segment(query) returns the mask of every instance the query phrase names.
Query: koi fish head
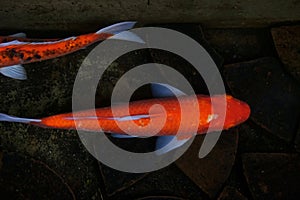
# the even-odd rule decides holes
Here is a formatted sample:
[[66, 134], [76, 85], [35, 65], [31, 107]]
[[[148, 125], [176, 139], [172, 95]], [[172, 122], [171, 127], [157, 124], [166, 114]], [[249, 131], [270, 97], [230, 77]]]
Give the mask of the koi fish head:
[[[217, 96], [208, 97], [211, 102], [211, 106], [212, 112], [207, 115], [204, 114], [204, 121], [205, 119], [207, 124], [206, 124], [203, 129], [200, 129], [199, 133], [204, 133], [214, 131], [225, 130], [240, 124], [247, 120], [249, 118], [250, 112], [250, 108], [247, 103], [244, 102], [234, 98], [230, 95], [226, 95], [224, 100], [224, 95], [215, 95]], [[209, 126], [210, 130], [207, 130]], [[226, 102], [226, 106], [225, 106], [225, 102]], [[225, 111], [224, 109], [224, 105], [225, 107]]]
[[242, 123], [248, 119], [250, 115], [250, 108], [248, 104], [244, 102], [234, 98], [231, 96], [227, 95], [226, 97], [227, 103], [226, 116], [224, 125], [224, 129], [227, 129]]

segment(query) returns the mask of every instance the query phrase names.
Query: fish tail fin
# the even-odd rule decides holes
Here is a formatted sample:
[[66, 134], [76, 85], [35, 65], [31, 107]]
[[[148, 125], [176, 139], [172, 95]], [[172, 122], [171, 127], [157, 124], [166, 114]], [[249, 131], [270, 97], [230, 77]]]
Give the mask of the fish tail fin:
[[122, 22], [111, 25], [101, 29], [100, 30], [96, 32], [96, 34], [107, 33], [113, 34], [117, 34], [119, 33], [130, 29], [133, 28], [136, 23], [135, 21], [128, 21], [126, 22]]
[[96, 32], [96, 34], [107, 33], [114, 35], [110, 37], [109, 38], [109, 39], [113, 39], [129, 41], [140, 43], [145, 43], [141, 38], [134, 33], [127, 31], [132, 28], [133, 28], [136, 23], [135, 21], [128, 21], [126, 22], [122, 22], [111, 25], [107, 27], [103, 28]]
[[2, 113], [0, 113], [0, 121], [10, 122], [25, 123], [37, 123], [41, 122], [41, 119], [37, 119], [23, 118], [13, 116]]

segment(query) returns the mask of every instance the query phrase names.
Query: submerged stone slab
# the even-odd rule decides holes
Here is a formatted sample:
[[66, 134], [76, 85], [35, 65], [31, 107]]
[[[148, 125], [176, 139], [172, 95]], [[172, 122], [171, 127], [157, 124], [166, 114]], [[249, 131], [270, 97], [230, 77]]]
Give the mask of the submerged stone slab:
[[298, 152], [300, 152], [300, 126], [299, 126], [296, 137], [295, 138], [295, 147]]
[[[199, 71], [196, 67], [191, 64], [189, 60], [182, 55], [178, 55], [169, 51], [173, 49], [160, 50], [156, 49], [151, 49], [150, 52], [154, 63], [158, 63], [163, 64], [172, 68], [176, 70], [185, 77], [185, 78], [193, 88], [193, 91], [197, 94], [208, 94], [207, 86]], [[180, 24], [161, 24], [156, 26], [174, 30], [182, 33], [191, 38], [191, 40], [195, 40], [203, 47], [213, 60], [218, 68], [221, 68], [223, 63], [223, 59], [208, 43], [205, 39], [203, 34], [202, 29], [199, 25], [193, 24]], [[214, 78], [215, 74], [206, 66], [200, 66], [206, 69], [210, 76], [211, 85], [215, 85]], [[156, 73], [165, 80], [170, 79], [170, 74], [165, 72], [162, 70]], [[187, 51], [193, 51], [193, 49], [187, 48]], [[201, 55], [199, 52], [199, 58]], [[171, 42], [176, 42], [175, 40]], [[183, 84], [182, 82], [178, 84]]]
[[274, 42], [279, 56], [285, 67], [299, 82], [300, 80], [300, 26], [284, 26], [282, 27], [272, 28], [271, 32], [273, 37]]
[[238, 150], [240, 153], [257, 152], [289, 152], [294, 151], [294, 149], [293, 145], [278, 137], [270, 133], [264, 129], [257, 125], [249, 122], [250, 123], [244, 123], [239, 126], [240, 133], [239, 137], [239, 141]]
[[269, 56], [273, 56], [277, 53], [274, 49], [272, 38], [267, 28], [245, 28], [241, 29], [237, 28], [233, 28], [229, 29], [204, 29], [203, 32], [205, 38], [208, 42], [224, 59], [224, 63], [228, 64], [246, 61], [254, 59], [261, 57]]
[[228, 65], [224, 66], [224, 76], [233, 95], [237, 98], [243, 100], [249, 104], [251, 109], [251, 119], [264, 128], [275, 135], [289, 142], [293, 139], [298, 125], [298, 119], [300, 115], [300, 95], [299, 84], [293, 79], [285, 73], [277, 59], [268, 57], [251, 61]]
[[300, 160], [299, 155], [295, 154], [273, 153], [251, 153], [245, 154], [242, 157], [244, 172], [247, 181], [249, 185], [250, 190], [254, 199], [298, 199], [300, 194], [299, 186], [300, 174], [299, 167], [300, 169]]
[[217, 194], [226, 180], [228, 178], [235, 160], [236, 149], [237, 147], [238, 135], [236, 129], [231, 129], [231, 130], [223, 132], [216, 145], [212, 150], [205, 158], [199, 159], [198, 154], [204, 138], [203, 135], [197, 136], [192, 144], [184, 155], [176, 161], [177, 166], [200, 188], [205, 192], [212, 198], [215, 198]]
[[[130, 173], [119, 171], [103, 164], [99, 162], [99, 167], [100, 171], [103, 181], [105, 192], [109, 197], [113, 196], [118, 193], [129, 188], [134, 184], [138, 183], [148, 175], [148, 173]], [[124, 139], [110, 138], [112, 143], [121, 148], [130, 152], [142, 153], [143, 152], [149, 152], [153, 150], [156, 139], [154, 138], [147, 138], [139, 139], [141, 138]]]
[[231, 199], [238, 200], [247, 200], [247, 198], [240, 193], [237, 189], [229, 186], [226, 186], [218, 198], [218, 200], [233, 200]]
[[187, 177], [173, 164], [172, 165], [156, 171], [151, 172], [135, 184], [134, 183], [129, 187], [116, 193], [112, 196], [110, 196], [110, 199], [120, 200], [129, 199], [138, 199], [140, 198], [151, 199], [151, 197], [154, 199], [159, 199], [159, 197], [163, 197], [160, 199], [168, 199], [173, 200], [174, 198], [180, 200], [186, 199], [191, 200], [204, 200], [208, 199], [207, 195], [202, 191]]
[[106, 191], [105, 192], [109, 197], [114, 195], [122, 191], [127, 189], [144, 178], [147, 174], [146, 173], [140, 174], [121, 172], [108, 167], [104, 165], [99, 163], [100, 171], [103, 179], [104, 187]]

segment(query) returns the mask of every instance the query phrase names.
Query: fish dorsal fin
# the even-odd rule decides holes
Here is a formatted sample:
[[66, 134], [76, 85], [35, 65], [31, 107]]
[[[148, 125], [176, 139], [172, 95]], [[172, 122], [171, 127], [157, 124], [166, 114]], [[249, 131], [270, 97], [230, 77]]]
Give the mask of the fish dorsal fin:
[[155, 151], [157, 155], [161, 155], [169, 152], [170, 151], [175, 149], [178, 148], [186, 143], [191, 138], [183, 139], [179, 140], [176, 136], [160, 136], [157, 138]]
[[13, 40], [13, 41], [6, 42], [4, 43], [0, 43], [0, 47], [4, 47], [12, 45], [21, 45], [28, 44], [28, 42], [21, 42], [17, 40]]
[[10, 35], [9, 36], [9, 37], [13, 37], [26, 38], [26, 34], [22, 32], [18, 33]]
[[26, 71], [25, 70], [23, 66], [21, 65], [12, 65], [14, 66], [10, 66], [2, 67], [0, 69], [0, 73], [4, 75], [5, 76], [16, 79], [20, 80], [24, 80], [27, 79]]
[[178, 89], [168, 84], [158, 83], [151, 83], [151, 85], [152, 95], [157, 98], [166, 97], [182, 96], [186, 95], [185, 93]]

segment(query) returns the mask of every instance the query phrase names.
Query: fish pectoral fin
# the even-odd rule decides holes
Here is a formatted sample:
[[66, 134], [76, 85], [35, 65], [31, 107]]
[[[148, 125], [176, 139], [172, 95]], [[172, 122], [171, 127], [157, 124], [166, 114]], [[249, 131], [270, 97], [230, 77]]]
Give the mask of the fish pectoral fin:
[[184, 139], [179, 139], [175, 136], [160, 136], [157, 138], [155, 152], [157, 155], [161, 155], [173, 150], [177, 148], [178, 148], [183, 145], [192, 138], [192, 137]]
[[4, 75], [5, 76], [16, 79], [21, 80], [26, 80], [27, 78], [26, 72], [23, 66], [21, 65], [11, 65], [13, 66], [8, 66], [0, 68], [0, 73]]
[[13, 37], [26, 38], [27, 37], [25, 33], [21, 32], [20, 33], [16, 33], [16, 34], [9, 35], [9, 37]]
[[112, 137], [117, 138], [127, 139], [132, 138], [136, 138], [139, 136], [135, 136], [123, 134], [111, 134]]
[[168, 84], [160, 83], [151, 83], [151, 87], [152, 95], [157, 98], [162, 97], [167, 97], [182, 96], [186, 95], [185, 93], [178, 89]]

